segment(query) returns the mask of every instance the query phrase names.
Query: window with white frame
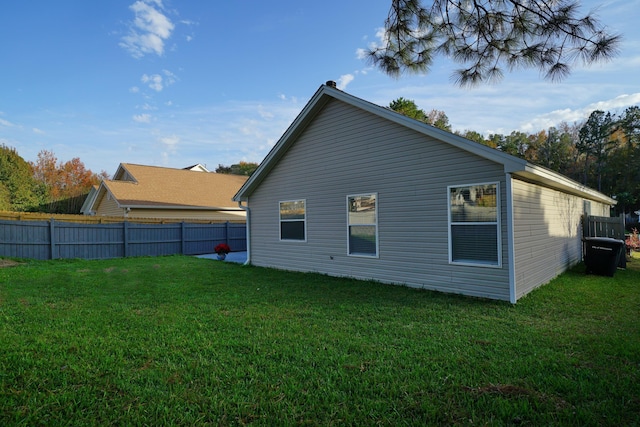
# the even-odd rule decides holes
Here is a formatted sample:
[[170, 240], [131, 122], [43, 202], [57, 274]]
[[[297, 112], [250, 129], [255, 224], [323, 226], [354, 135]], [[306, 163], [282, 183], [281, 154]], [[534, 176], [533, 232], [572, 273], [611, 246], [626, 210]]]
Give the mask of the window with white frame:
[[477, 264], [493, 266], [501, 266], [501, 258], [500, 228], [499, 219], [499, 183], [489, 183], [487, 184], [477, 184], [448, 187], [449, 199], [449, 262], [456, 263]]
[[347, 196], [348, 232], [348, 254], [351, 255], [376, 257], [378, 254], [378, 237], [377, 214], [377, 194], [368, 194]]
[[279, 202], [280, 228], [280, 239], [283, 240], [306, 241], [306, 200], [294, 200], [292, 201], [283, 201]]

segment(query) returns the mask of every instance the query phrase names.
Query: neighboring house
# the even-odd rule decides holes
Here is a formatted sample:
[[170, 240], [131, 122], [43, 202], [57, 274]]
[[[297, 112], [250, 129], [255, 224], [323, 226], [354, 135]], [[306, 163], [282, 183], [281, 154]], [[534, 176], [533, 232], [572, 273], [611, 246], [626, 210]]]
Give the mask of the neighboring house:
[[99, 185], [93, 185], [90, 190], [86, 197], [80, 210], [80, 213], [84, 215], [92, 215], [91, 209], [94, 203], [95, 203], [95, 199], [98, 193]]
[[206, 167], [206, 166], [201, 164], [198, 164], [194, 165], [183, 168], [185, 170], [197, 171], [202, 172], [210, 172]]
[[231, 198], [246, 181], [248, 177], [197, 171], [201, 168], [193, 170], [170, 168], [121, 163], [112, 180], [104, 180], [95, 192], [91, 193], [87, 199], [88, 206], [83, 206], [83, 213], [100, 216], [116, 216], [126, 218], [152, 218], [223, 221], [245, 221], [245, 213]]
[[524, 295], [582, 260], [581, 217], [584, 212], [607, 217], [615, 200], [545, 168], [409, 118], [336, 89], [332, 82], [321, 86], [254, 173], [233, 198], [248, 207], [248, 261], [253, 265], [344, 276], [515, 302]]

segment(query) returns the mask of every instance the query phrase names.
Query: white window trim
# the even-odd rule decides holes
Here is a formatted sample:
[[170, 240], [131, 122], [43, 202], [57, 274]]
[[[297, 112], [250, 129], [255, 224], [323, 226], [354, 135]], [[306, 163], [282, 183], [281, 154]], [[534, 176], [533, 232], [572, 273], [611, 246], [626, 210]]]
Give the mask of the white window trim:
[[[278, 202], [278, 216], [279, 220], [278, 225], [278, 236], [280, 242], [293, 243], [302, 243], [307, 242], [307, 199], [291, 199], [289, 200], [282, 200]], [[281, 217], [280, 208], [282, 203], [293, 202], [300, 202], [300, 201], [304, 202], [305, 211], [303, 220], [297, 219], [289, 220], [283, 220]], [[281, 226], [282, 222], [298, 222], [303, 221], [304, 225], [304, 239], [282, 239], [282, 235]]]
[[[499, 181], [489, 182], [471, 183], [452, 185], [447, 186], [447, 212], [448, 234], [448, 256], [449, 264], [456, 265], [491, 268], [502, 268], [501, 210], [501, 190]], [[451, 234], [452, 230], [452, 225], [496, 225], [497, 239], [497, 264], [478, 261], [477, 262], [469, 261], [453, 261], [453, 255], [452, 238]], [[452, 223], [451, 218], [451, 188], [478, 186], [482, 185], [496, 185], [496, 222], [474, 222]]]
[[[378, 213], [379, 201], [378, 192], [369, 192], [367, 193], [350, 194], [346, 196], [346, 226], [347, 248], [347, 256], [365, 258], [379, 258], [379, 230], [378, 226], [379, 218]], [[361, 196], [375, 196], [375, 225], [374, 223], [376, 242], [376, 254], [356, 253], [351, 253], [350, 246], [350, 226], [356, 226], [363, 225], [370, 226], [373, 224], [356, 224], [358, 223], [351, 224], [349, 218], [349, 199], [353, 197], [358, 197]]]

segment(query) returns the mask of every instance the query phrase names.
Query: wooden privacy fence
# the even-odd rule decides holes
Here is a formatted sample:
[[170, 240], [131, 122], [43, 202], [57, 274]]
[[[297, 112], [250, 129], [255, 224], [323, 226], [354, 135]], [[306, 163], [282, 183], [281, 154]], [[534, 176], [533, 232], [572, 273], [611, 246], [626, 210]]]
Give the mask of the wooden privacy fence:
[[106, 224], [94, 224], [63, 222], [51, 219], [47, 221], [0, 221], [0, 257], [28, 258], [41, 260], [64, 258], [101, 259], [138, 256], [155, 256], [181, 254], [192, 255], [212, 253], [215, 246], [220, 243], [227, 243], [233, 251], [246, 251], [246, 225], [242, 223], [214, 223], [208, 224], [183, 222], [166, 224], [152, 224], [123, 222]]
[[583, 237], [608, 237], [623, 240], [625, 239], [625, 224], [623, 215], [616, 217], [604, 217], [585, 215], [583, 219]]

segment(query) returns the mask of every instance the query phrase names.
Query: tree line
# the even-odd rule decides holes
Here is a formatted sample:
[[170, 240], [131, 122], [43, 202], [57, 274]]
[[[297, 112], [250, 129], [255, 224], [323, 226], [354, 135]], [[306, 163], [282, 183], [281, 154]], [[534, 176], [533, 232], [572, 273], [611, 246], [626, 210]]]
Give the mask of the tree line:
[[18, 153], [16, 149], [5, 145], [0, 145], [0, 210], [5, 211], [30, 212], [65, 213], [75, 214], [79, 213], [82, 205], [92, 186], [99, 184], [102, 179], [109, 179], [108, 174], [103, 171], [97, 174], [86, 168], [82, 161], [78, 157], [65, 162], [59, 161], [53, 152], [46, 150], [40, 151], [36, 162], [27, 162]]
[[[473, 130], [467, 130], [455, 133], [468, 139], [491, 147], [560, 173], [584, 185], [595, 189], [618, 200], [617, 213], [630, 213], [640, 208], [640, 106], [631, 106], [619, 114], [599, 110], [593, 111], [585, 121], [570, 123], [563, 122], [556, 126], [534, 133], [514, 131], [507, 135], [499, 134], [492, 134], [487, 137]], [[427, 113], [418, 108], [414, 101], [401, 98], [390, 102], [388, 107], [403, 114], [444, 130], [451, 131], [448, 119], [443, 111], [433, 110]]]

